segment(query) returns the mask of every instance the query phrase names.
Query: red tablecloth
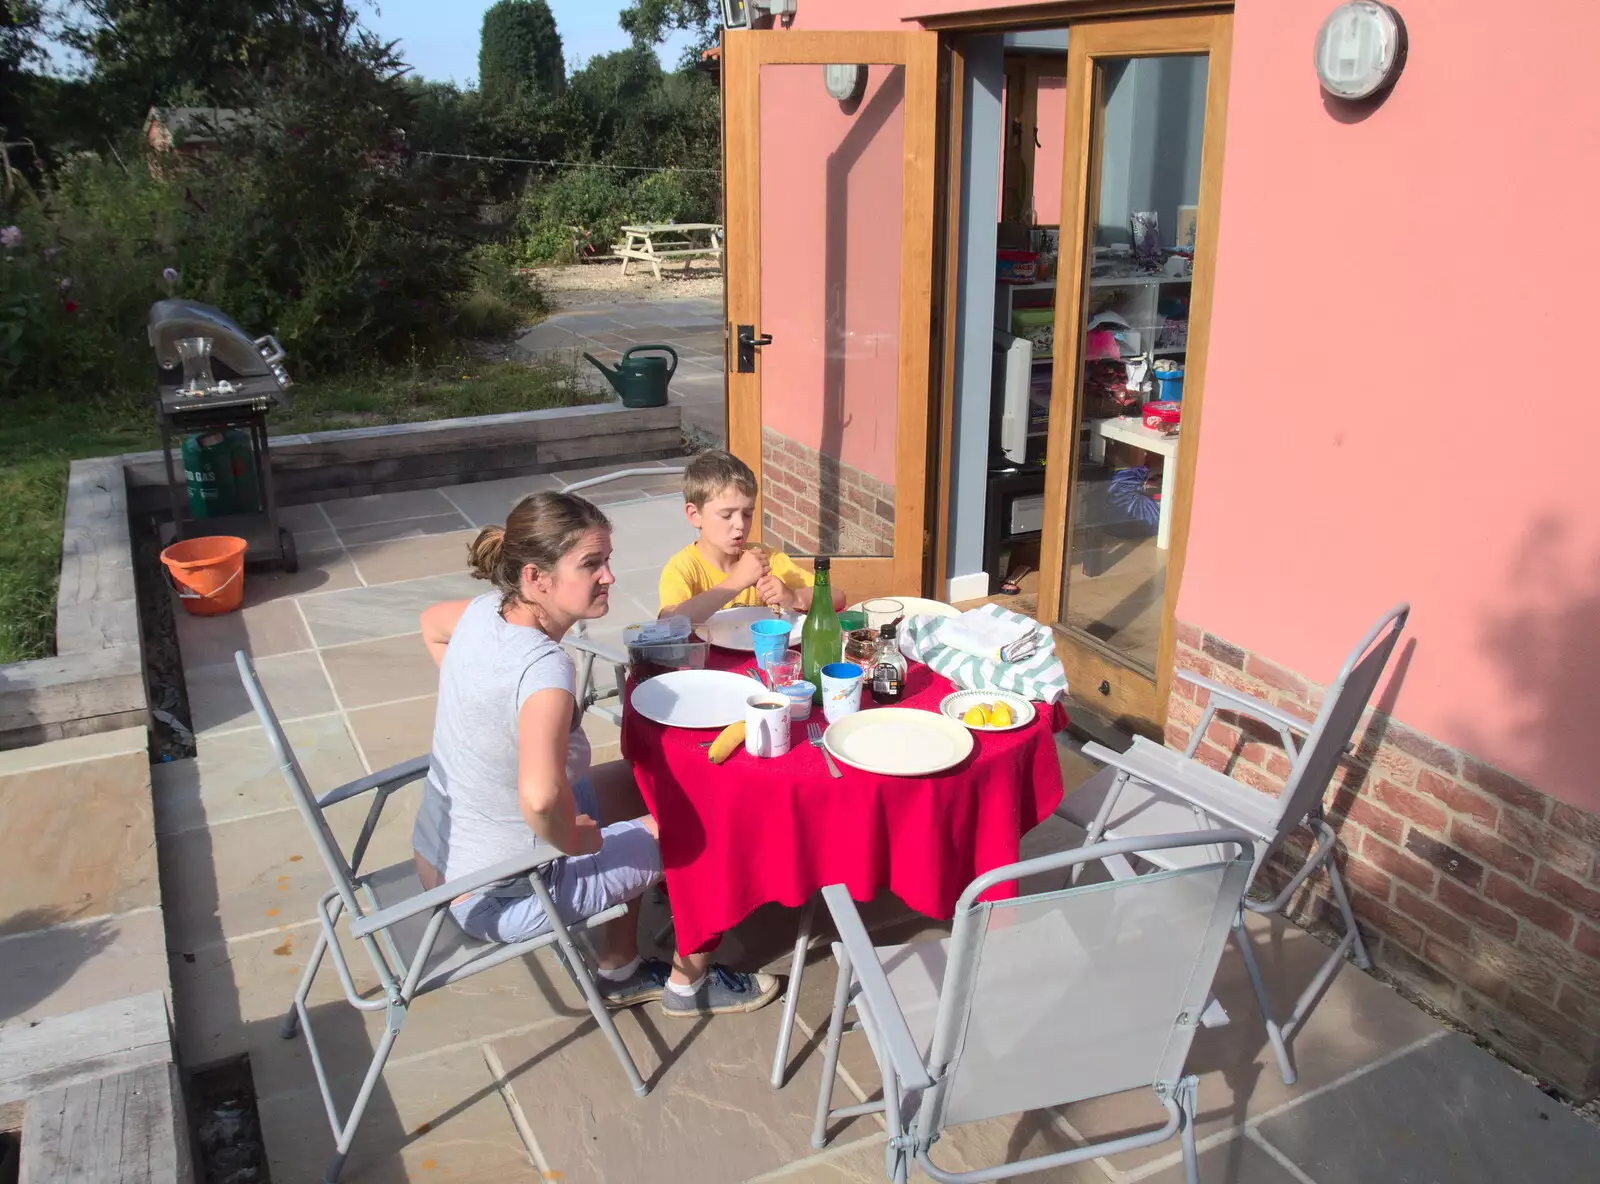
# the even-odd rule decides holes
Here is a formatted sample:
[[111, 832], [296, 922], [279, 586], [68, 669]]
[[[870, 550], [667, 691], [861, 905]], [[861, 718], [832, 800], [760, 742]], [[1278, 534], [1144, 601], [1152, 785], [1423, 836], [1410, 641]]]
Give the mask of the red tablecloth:
[[[793, 724], [793, 749], [781, 758], [760, 760], [739, 749], [722, 766], [712, 765], [700, 744], [717, 733], [660, 726], [628, 709], [622, 726], [622, 752], [633, 764], [644, 800], [659, 825], [661, 848], [679, 950], [689, 954], [714, 947], [720, 936], [765, 902], [799, 907], [824, 886], [841, 882], [861, 902], [887, 889], [917, 913], [941, 919], [950, 917], [961, 892], [977, 875], [1018, 859], [1020, 837], [1049, 815], [1063, 795], [1053, 731], [1065, 722], [1064, 712], [1042, 708], [1032, 725], [1014, 732], [977, 734], [974, 752], [954, 769], [926, 778], [879, 777], [841, 764], [842, 779], [830, 777], [821, 752], [805, 740], [805, 724]], [[932, 710], [955, 688], [946, 678], [912, 662], [902, 705]], [[710, 665], [736, 671], [752, 665], [749, 656], [713, 650]], [[825, 723], [819, 707], [812, 719]]]

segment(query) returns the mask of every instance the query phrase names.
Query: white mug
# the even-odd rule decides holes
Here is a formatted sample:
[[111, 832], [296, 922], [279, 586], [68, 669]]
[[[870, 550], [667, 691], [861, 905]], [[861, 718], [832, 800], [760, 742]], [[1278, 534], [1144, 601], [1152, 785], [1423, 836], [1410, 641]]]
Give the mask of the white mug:
[[754, 757], [767, 758], [782, 756], [790, 750], [790, 702], [787, 696], [769, 692], [751, 696], [747, 701], [745, 744], [746, 751]]

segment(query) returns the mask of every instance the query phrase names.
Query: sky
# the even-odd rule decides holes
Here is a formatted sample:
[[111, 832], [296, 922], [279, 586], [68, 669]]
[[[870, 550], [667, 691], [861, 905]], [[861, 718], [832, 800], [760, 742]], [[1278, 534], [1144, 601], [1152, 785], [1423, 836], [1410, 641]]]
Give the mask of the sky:
[[[362, 12], [362, 22], [384, 37], [401, 41], [401, 54], [420, 76], [431, 81], [454, 82], [464, 85], [476, 82], [482, 15], [494, 0], [378, 0], [376, 10], [369, 5]], [[590, 57], [627, 47], [629, 39], [617, 22], [623, 5], [615, 0], [550, 0], [569, 72]], [[688, 39], [678, 33], [657, 50], [665, 68], [672, 69]]]

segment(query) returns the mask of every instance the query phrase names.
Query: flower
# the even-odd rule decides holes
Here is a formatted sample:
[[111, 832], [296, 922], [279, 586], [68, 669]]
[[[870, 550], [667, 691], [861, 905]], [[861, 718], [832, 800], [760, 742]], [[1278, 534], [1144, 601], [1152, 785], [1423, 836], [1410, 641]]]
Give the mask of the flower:
[[60, 252], [60, 248], [56, 247], [50, 247], [44, 249], [42, 253], [46, 262], [53, 261]]
[[71, 277], [64, 277], [59, 280], [58, 284], [59, 290], [63, 293], [69, 292], [73, 285], [73, 281]]
[[171, 267], [165, 267], [162, 272], [162, 279], [169, 284], [175, 283], [179, 279], [179, 274], [177, 270]]
[[78, 310], [79, 306], [75, 301], [68, 299], [63, 302], [63, 311], [69, 314], [74, 313]]
[[19, 227], [13, 225], [0, 229], [0, 244], [7, 249], [11, 249], [21, 245], [23, 236]]

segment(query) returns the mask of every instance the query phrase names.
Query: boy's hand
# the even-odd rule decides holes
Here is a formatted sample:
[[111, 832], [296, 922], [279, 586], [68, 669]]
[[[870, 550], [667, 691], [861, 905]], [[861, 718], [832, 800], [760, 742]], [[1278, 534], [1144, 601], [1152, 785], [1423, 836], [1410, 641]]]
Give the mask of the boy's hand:
[[594, 854], [601, 850], [603, 838], [599, 824], [592, 817], [581, 813], [576, 816], [573, 837], [574, 850], [565, 853], [570, 856], [578, 856]]
[[770, 607], [788, 610], [796, 610], [799, 606], [799, 600], [796, 591], [770, 572], [756, 582], [755, 587], [758, 595], [763, 603]]
[[757, 585], [760, 580], [769, 574], [769, 562], [765, 553], [757, 550], [745, 550], [729, 574], [739, 591]]

